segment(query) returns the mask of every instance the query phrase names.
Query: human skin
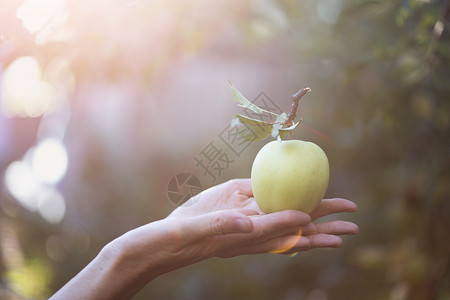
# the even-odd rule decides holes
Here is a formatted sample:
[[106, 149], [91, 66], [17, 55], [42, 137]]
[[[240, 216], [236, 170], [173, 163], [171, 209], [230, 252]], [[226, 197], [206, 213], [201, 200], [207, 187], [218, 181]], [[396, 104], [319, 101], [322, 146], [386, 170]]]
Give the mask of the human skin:
[[213, 257], [232, 257], [246, 254], [275, 253], [291, 254], [297, 252], [326, 247], [336, 248], [342, 245], [341, 235], [358, 233], [358, 226], [353, 223], [339, 220], [321, 223], [313, 223], [316, 219], [335, 213], [356, 211], [357, 207], [353, 202], [339, 198], [322, 200], [318, 207], [309, 215], [300, 211], [288, 210], [266, 214], [259, 209], [253, 197], [250, 179], [234, 179], [204, 191], [190, 200], [184, 205], [175, 209], [169, 216], [164, 219], [152, 222], [130, 231], [107, 244], [93, 260], [78, 274], [49, 299], [130, 299], [151, 280], [167, 272]]

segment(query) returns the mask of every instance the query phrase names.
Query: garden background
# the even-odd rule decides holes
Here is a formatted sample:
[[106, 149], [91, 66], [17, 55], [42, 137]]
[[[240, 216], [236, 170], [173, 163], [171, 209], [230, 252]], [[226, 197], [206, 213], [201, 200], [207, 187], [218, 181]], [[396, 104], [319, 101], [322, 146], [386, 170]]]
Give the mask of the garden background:
[[[291, 257], [271, 254], [209, 260], [162, 276], [145, 287], [134, 299], [305, 299], [310, 300], [369, 299], [450, 299], [449, 255], [450, 251], [450, 5], [448, 1], [276, 0], [230, 1], [182, 0], [1, 0], [0, 9], [0, 299], [46, 299], [85, 266], [107, 242], [133, 228], [164, 217], [177, 206], [168, 198], [168, 182], [179, 173], [196, 174], [203, 189], [236, 177], [249, 177], [252, 161], [258, 150], [271, 139], [253, 143], [235, 153], [222, 142], [234, 115], [243, 111], [233, 103], [228, 83], [229, 79], [249, 100], [267, 100], [286, 112], [290, 107], [290, 95], [307, 86], [313, 90], [301, 100], [298, 116], [303, 119], [293, 138], [313, 141], [323, 148], [330, 159], [331, 174], [327, 197], [345, 197], [357, 203], [359, 212], [337, 216], [358, 223], [361, 233], [345, 238], [341, 249], [318, 249]], [[211, 144], [230, 160], [212, 177], [195, 162]]]

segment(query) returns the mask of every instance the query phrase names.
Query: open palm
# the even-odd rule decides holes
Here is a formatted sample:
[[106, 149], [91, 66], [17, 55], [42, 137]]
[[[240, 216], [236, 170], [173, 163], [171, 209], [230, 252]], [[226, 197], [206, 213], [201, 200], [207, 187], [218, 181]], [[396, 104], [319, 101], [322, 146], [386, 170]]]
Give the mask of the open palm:
[[324, 199], [310, 215], [296, 211], [288, 211], [266, 214], [260, 210], [253, 196], [250, 179], [235, 179], [204, 191], [173, 211], [167, 218], [189, 218], [220, 211], [226, 213], [231, 211], [240, 213], [250, 217], [254, 226], [253, 231], [248, 234], [219, 235], [214, 237], [214, 242], [218, 249], [216, 256], [226, 257], [244, 254], [269, 252], [288, 254], [320, 247], [340, 247], [342, 243], [341, 235], [358, 233], [358, 226], [353, 223], [339, 220], [320, 223], [312, 223], [317, 219], [335, 213], [357, 211], [357, 206], [352, 202], [342, 198]]

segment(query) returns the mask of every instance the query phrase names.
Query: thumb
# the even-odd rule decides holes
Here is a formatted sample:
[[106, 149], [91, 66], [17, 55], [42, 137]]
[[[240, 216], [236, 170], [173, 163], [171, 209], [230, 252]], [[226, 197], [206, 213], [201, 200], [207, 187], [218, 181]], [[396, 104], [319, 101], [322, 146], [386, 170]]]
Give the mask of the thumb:
[[228, 211], [222, 210], [191, 218], [187, 225], [192, 234], [197, 238], [203, 238], [212, 236], [229, 234], [236, 233], [247, 233], [253, 231], [253, 223], [249, 217], [236, 211]]

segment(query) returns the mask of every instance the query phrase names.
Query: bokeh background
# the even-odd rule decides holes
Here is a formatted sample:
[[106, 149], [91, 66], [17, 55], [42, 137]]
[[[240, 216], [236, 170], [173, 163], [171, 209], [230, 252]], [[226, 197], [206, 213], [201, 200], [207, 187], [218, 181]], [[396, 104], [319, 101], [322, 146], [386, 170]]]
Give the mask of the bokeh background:
[[[326, 151], [331, 165], [331, 181], [326, 197], [343, 196], [358, 203], [358, 213], [335, 216], [359, 223], [360, 234], [345, 238], [341, 249], [318, 249], [291, 257], [280, 255], [258, 255], [224, 259], [212, 259], [165, 275], [148, 284], [134, 299], [305, 299], [309, 300], [344, 299], [450, 299], [449, 255], [450, 251], [450, 6], [448, 1], [390, 0], [282, 0], [223, 1], [191, 0], [1, 0], [0, 13], [0, 299], [46, 299], [85, 266], [106, 243], [130, 229], [164, 217], [176, 206], [167, 198], [167, 184], [177, 173], [196, 173], [204, 188], [238, 177], [249, 177], [253, 157], [267, 140], [250, 144], [239, 156], [219, 142], [234, 115], [243, 111], [232, 102], [228, 79], [251, 101], [263, 93], [285, 112], [290, 108], [290, 95], [308, 85], [313, 91], [303, 98], [299, 112], [303, 126], [295, 130], [294, 138], [314, 141]], [[194, 163], [212, 142], [232, 160], [214, 181]]]

